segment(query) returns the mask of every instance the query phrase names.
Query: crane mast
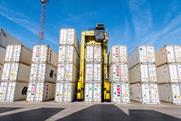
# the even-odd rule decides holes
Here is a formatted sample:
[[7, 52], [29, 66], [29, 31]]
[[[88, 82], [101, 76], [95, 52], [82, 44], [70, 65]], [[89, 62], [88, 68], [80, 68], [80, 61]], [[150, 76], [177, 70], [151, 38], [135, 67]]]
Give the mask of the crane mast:
[[45, 24], [46, 12], [46, 5], [48, 1], [46, 0], [40, 0], [42, 5], [42, 10], [40, 20], [40, 24], [39, 37], [40, 40], [44, 40], [45, 36], [44, 29]]

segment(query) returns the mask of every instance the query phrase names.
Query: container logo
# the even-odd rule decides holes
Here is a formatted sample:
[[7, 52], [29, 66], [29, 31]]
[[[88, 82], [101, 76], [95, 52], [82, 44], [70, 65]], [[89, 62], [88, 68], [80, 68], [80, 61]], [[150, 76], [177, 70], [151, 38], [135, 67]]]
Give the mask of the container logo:
[[23, 94], [21, 95], [27, 95], [27, 93], [28, 87], [24, 87], [21, 93]]

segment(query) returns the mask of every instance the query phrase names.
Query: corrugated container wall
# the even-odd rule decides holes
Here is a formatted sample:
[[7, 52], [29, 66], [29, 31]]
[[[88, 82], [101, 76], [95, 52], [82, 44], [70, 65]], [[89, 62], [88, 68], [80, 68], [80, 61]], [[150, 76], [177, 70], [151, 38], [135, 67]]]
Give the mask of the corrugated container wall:
[[145, 104], [160, 104], [158, 92], [158, 88], [157, 84], [151, 83], [153, 84], [146, 84], [134, 83], [136, 84], [131, 84], [130, 87], [130, 91], [131, 99], [142, 103]]
[[160, 49], [156, 54], [156, 65], [159, 66], [164, 64], [173, 63], [181, 63], [181, 53], [180, 55], [181, 51], [181, 45], [166, 45], [166, 46]]

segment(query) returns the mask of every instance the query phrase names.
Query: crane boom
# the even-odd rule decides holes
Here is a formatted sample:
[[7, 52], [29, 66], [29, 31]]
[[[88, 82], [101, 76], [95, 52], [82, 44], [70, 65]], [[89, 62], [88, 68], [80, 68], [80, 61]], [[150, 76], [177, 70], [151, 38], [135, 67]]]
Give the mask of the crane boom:
[[40, 40], [44, 40], [44, 35], [45, 37], [44, 30], [45, 23], [46, 13], [46, 8], [47, 0], [41, 0], [42, 7], [42, 11], [40, 19], [40, 25], [39, 38]]

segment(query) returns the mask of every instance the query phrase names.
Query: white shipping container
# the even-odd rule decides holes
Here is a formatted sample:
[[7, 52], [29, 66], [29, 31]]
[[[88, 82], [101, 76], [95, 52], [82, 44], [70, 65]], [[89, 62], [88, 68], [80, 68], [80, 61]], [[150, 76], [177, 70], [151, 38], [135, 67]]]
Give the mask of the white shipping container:
[[26, 82], [1, 82], [0, 85], [0, 101], [5, 102], [10, 102], [22, 100], [25, 100], [27, 95], [28, 83]]
[[5, 57], [6, 49], [5, 49], [1, 47], [0, 48], [0, 64], [4, 64]]
[[139, 64], [133, 67], [134, 68], [129, 69], [129, 77], [130, 77], [129, 79], [130, 83], [141, 82], [157, 82], [156, 68], [155, 64]]
[[79, 50], [79, 44], [75, 30], [76, 29], [70, 28], [64, 28], [60, 30], [60, 40], [59, 44], [62, 45], [72, 45], [77, 49]]
[[162, 83], [177, 82], [181, 82], [181, 64], [167, 64], [157, 67], [157, 73], [158, 83]]
[[175, 104], [180, 104], [181, 106], [181, 84], [177, 83], [178, 84], [162, 84], [158, 85], [159, 87], [159, 92], [160, 100], [162, 101], [169, 102]]
[[102, 49], [101, 45], [94, 45], [88, 44], [90, 45], [86, 45], [86, 62], [94, 62], [101, 63], [102, 61]]
[[29, 102], [41, 102], [49, 100], [53, 100], [55, 95], [55, 84], [46, 82], [47, 83], [40, 83], [33, 82], [29, 83], [28, 89], [27, 98], [26, 100]]
[[75, 100], [76, 92], [76, 87], [75, 83], [67, 82], [60, 82], [56, 83], [55, 101], [58, 102], [71, 102]]
[[142, 63], [155, 63], [155, 54], [154, 47], [152, 46], [140, 46], [138, 47], [129, 55], [128, 60], [129, 68], [130, 68], [137, 64]]
[[111, 83], [111, 101], [115, 103], [119, 103], [126, 104], [130, 103], [129, 90], [129, 84], [127, 83]]
[[158, 88], [157, 84], [151, 83], [153, 84], [146, 84], [134, 83], [136, 84], [131, 84], [130, 87], [130, 98], [133, 100], [140, 102], [144, 104], [158, 104], [160, 103], [159, 99]]
[[116, 45], [118, 46], [113, 46], [110, 51], [109, 60], [109, 64], [116, 63], [127, 64], [127, 60], [128, 62], [127, 57], [128, 59], [127, 54], [127, 47], [122, 45]]
[[71, 46], [67, 45], [65, 46], [59, 46], [59, 53], [58, 62], [61, 63], [65, 62], [72, 63], [76, 65], [78, 65], [79, 61], [79, 56], [77, 52], [77, 51], [74, 46]]
[[8, 45], [6, 50], [5, 61], [6, 62], [19, 62], [24, 63], [28, 65], [32, 64], [31, 63], [32, 56], [32, 52], [31, 50], [26, 48], [22, 45]]
[[110, 82], [128, 82], [128, 65], [126, 64], [111, 64], [109, 74]]
[[162, 65], [168, 63], [181, 63], [181, 53], [180, 55], [181, 51], [181, 45], [168, 45], [164, 47], [159, 50], [156, 54], [156, 64], [157, 66]]
[[0, 47], [6, 48], [6, 46], [10, 45], [15, 44], [18, 45], [16, 44], [21, 44], [20, 41], [13, 37], [11, 35], [1, 28], [0, 29]]
[[36, 45], [33, 47], [33, 51], [32, 62], [35, 63], [47, 63], [56, 67], [57, 66], [58, 56], [52, 49], [50, 49], [48, 45]]
[[101, 102], [101, 98], [102, 94], [101, 95], [102, 90], [102, 86], [101, 83], [85, 83], [85, 100], [84, 98], [85, 102]]
[[57, 74], [56, 76], [57, 71], [58, 70], [54, 67], [48, 64], [40, 64], [42, 63], [38, 64], [32, 63], [31, 67], [30, 76], [30, 81], [33, 82], [42, 82], [42, 83], [46, 81], [51, 82], [55, 82], [56, 80]]
[[102, 80], [102, 69], [101, 64], [94, 64], [86, 63], [85, 79], [86, 82], [93, 82], [91, 81], [97, 82], [101, 82]]
[[57, 76], [57, 82], [65, 81], [74, 82], [78, 81], [78, 75], [79, 71], [75, 65], [73, 64], [63, 63], [65, 64], [58, 64], [58, 68], [57, 71], [58, 69]]
[[30, 67], [24, 64], [20, 63], [5, 63], [3, 69], [2, 76], [1, 80], [4, 81], [24, 81], [28, 82], [29, 78], [30, 71]]

